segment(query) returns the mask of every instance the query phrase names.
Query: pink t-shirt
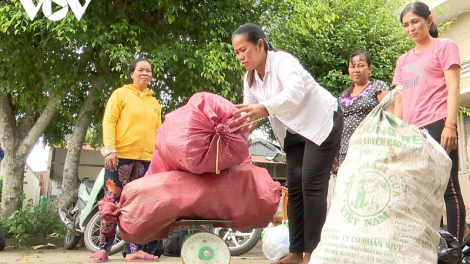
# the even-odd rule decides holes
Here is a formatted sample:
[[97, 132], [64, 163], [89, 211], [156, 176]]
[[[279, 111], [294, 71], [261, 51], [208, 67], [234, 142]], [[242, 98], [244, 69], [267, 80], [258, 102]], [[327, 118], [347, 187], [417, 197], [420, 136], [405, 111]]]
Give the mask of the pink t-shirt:
[[445, 81], [444, 73], [453, 65], [460, 65], [460, 60], [458, 48], [452, 40], [445, 38], [439, 38], [422, 52], [416, 55], [413, 49], [402, 55], [397, 61], [392, 83], [396, 85], [402, 84], [403, 88], [403, 120], [408, 123], [421, 127], [446, 118], [447, 112], [447, 97], [448, 93]]

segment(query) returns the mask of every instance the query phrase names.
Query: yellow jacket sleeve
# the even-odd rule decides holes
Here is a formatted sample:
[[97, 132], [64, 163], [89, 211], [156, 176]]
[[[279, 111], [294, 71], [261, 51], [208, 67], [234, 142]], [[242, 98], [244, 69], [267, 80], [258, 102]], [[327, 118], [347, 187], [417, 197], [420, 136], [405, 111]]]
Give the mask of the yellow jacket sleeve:
[[116, 141], [116, 126], [122, 111], [123, 105], [122, 97], [119, 89], [112, 93], [106, 105], [103, 121], [103, 143], [105, 147], [116, 149], [115, 143]]
[[158, 130], [158, 129], [162, 124], [161, 111], [161, 107], [162, 106], [158, 105], [159, 106], [158, 110], [159, 112], [157, 124], [156, 126], [156, 130]]

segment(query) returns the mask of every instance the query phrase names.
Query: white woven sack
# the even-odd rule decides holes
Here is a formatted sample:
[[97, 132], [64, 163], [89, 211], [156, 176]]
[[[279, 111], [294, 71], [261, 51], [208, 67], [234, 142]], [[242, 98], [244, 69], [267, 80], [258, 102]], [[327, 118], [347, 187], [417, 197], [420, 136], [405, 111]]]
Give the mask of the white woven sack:
[[408, 264], [413, 263], [437, 263], [437, 249], [439, 241], [438, 230], [442, 213], [443, 197], [449, 178], [451, 162], [443, 148], [425, 131], [405, 123], [385, 110], [395, 98], [397, 91], [392, 91], [365, 119], [356, 130], [350, 140], [348, 152], [337, 176], [335, 195], [322, 232], [321, 241], [311, 256], [310, 264], [341, 263], [361, 264], [370, 263]]

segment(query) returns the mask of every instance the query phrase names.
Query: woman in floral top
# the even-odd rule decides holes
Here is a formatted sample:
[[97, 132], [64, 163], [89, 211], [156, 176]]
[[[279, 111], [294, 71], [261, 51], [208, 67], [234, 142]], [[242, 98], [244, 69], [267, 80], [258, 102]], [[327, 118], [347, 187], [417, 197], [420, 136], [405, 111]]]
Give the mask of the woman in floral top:
[[353, 53], [349, 59], [348, 73], [352, 82], [352, 85], [342, 93], [339, 99], [340, 105], [343, 111], [344, 125], [339, 154], [338, 164], [340, 167], [347, 153], [349, 141], [351, 136], [355, 130], [362, 121], [369, 113], [372, 109], [376, 107], [385, 95], [389, 92], [389, 88], [385, 82], [379, 80], [373, 81], [368, 80], [372, 70], [370, 55], [364, 51], [358, 51]]

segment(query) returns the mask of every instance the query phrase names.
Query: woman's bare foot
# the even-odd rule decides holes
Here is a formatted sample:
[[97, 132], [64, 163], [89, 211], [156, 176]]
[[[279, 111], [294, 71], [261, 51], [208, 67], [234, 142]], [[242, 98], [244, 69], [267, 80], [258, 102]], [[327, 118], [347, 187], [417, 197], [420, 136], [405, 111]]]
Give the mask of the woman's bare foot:
[[[281, 259], [280, 262], [283, 264], [300, 264], [303, 260], [303, 253], [288, 253], [288, 255]], [[275, 262], [272, 264], [276, 263], [280, 263], [278, 262]]]
[[156, 256], [154, 256], [150, 254], [143, 252], [145, 251], [140, 250], [134, 253], [126, 254], [126, 260], [140, 259], [151, 260], [157, 261], [160, 259]]
[[308, 264], [310, 260], [311, 256], [312, 253], [305, 253], [302, 261], [301, 264]]

